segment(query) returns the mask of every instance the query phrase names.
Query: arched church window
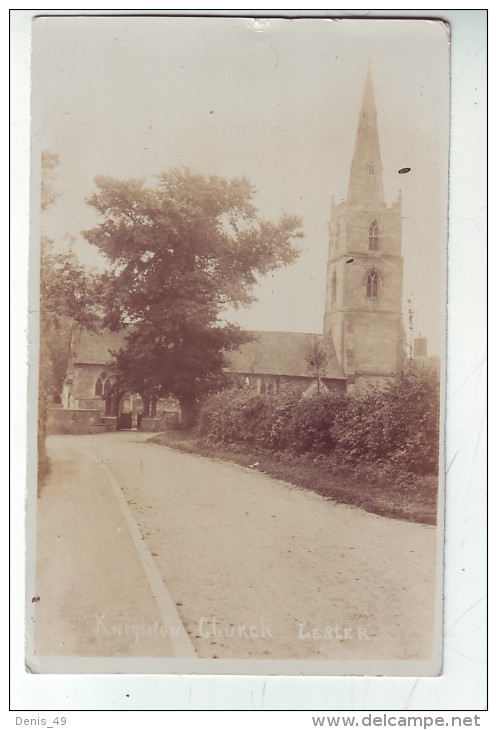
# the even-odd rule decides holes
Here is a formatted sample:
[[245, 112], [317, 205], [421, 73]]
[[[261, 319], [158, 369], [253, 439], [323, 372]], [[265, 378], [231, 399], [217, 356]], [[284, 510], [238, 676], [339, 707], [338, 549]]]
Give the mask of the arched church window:
[[379, 289], [380, 281], [378, 273], [376, 271], [372, 271], [368, 276], [367, 283], [367, 297], [373, 299], [377, 299], [379, 295]]
[[99, 377], [96, 382], [95, 387], [95, 396], [97, 397], [101, 397], [103, 392], [103, 384], [101, 378]]
[[104, 398], [108, 398], [111, 394], [112, 386], [111, 382], [109, 378], [107, 378], [104, 385], [103, 394]]
[[373, 163], [369, 163], [368, 168], [368, 174], [371, 176], [375, 175], [374, 174], [374, 167]]
[[378, 224], [376, 220], [371, 223], [369, 230], [369, 250], [378, 250], [378, 245], [379, 241], [378, 234]]
[[336, 302], [337, 286], [336, 274], [336, 270], [334, 270], [332, 278], [331, 300], [331, 302], [333, 306]]

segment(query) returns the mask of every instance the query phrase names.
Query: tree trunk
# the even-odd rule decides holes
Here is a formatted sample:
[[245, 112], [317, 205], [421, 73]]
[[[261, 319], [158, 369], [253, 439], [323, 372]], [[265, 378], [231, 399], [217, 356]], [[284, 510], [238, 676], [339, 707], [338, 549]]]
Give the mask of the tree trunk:
[[180, 399], [181, 411], [181, 427], [186, 430], [190, 429], [195, 425], [196, 419], [196, 400], [193, 395], [189, 394], [190, 395], [184, 396]]

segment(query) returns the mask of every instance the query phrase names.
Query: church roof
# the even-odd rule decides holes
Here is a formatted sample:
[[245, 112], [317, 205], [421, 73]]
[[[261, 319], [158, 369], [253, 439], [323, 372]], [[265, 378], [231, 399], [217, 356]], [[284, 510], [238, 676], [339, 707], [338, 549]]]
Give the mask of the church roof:
[[[316, 341], [320, 342], [320, 347], [327, 357], [326, 369], [321, 377], [335, 379], [344, 377], [339, 367], [333, 343], [331, 337], [308, 333], [250, 331], [253, 339], [228, 355], [230, 362], [229, 371], [242, 374], [279, 375], [312, 377], [307, 360]], [[72, 359], [74, 364], [95, 364], [106, 365], [111, 359], [110, 351], [119, 349], [124, 343], [126, 331], [116, 332], [104, 331], [100, 333], [83, 330], [73, 337], [72, 350]]]
[[114, 332], [107, 330], [100, 332], [94, 332], [86, 330], [79, 330], [77, 334], [73, 336], [72, 345], [72, 357], [73, 363], [82, 364], [107, 364], [111, 358], [111, 352], [120, 349], [124, 343], [126, 331]]
[[339, 367], [332, 339], [328, 336], [306, 333], [250, 331], [254, 339], [230, 354], [231, 368], [233, 372], [246, 374], [277, 375], [312, 377], [307, 360], [311, 353], [316, 341], [320, 343], [320, 347], [327, 357], [327, 362], [322, 378], [343, 379], [344, 376]]

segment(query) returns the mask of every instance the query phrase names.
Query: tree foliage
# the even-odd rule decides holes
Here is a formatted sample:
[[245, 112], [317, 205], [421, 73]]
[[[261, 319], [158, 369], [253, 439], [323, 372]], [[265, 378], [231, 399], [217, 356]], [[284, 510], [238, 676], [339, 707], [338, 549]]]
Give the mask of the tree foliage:
[[57, 328], [60, 318], [69, 318], [83, 327], [94, 330], [100, 323], [102, 316], [102, 309], [100, 301], [102, 292], [99, 276], [92, 273], [80, 263], [72, 251], [55, 252], [53, 243], [45, 237], [42, 241], [40, 275], [40, 306], [43, 318], [51, 320], [51, 325]]
[[140, 180], [122, 181], [107, 177], [97, 177], [95, 192], [88, 202], [101, 216], [101, 224], [84, 234], [107, 258], [111, 267], [105, 278], [105, 294], [108, 304], [105, 324], [111, 329], [129, 328], [126, 344], [115, 356], [116, 372], [136, 390], [146, 387], [161, 395], [173, 395], [179, 399], [185, 411], [191, 412], [198, 399], [221, 386], [226, 360], [225, 353], [246, 341], [247, 337], [239, 328], [224, 321], [223, 313], [228, 306], [246, 305], [253, 300], [252, 289], [259, 276], [296, 259], [295, 239], [302, 235], [299, 231], [300, 222], [295, 216], [284, 216], [275, 224], [260, 217], [253, 204], [254, 189], [245, 178], [227, 179], [196, 174], [186, 169], [175, 169], [160, 175], [156, 187], [148, 187]]
[[98, 303], [100, 296], [99, 277], [88, 272], [77, 260], [72, 252], [55, 253], [53, 244], [48, 238], [42, 238], [40, 269], [40, 362], [41, 386], [46, 390], [49, 402], [59, 403], [62, 385], [69, 364], [71, 335], [75, 325], [94, 330], [99, 326], [101, 314]]

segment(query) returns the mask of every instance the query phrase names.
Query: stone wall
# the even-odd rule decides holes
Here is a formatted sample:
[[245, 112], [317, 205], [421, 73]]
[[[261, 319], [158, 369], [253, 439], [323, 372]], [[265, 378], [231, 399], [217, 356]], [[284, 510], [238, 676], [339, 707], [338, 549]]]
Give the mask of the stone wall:
[[48, 408], [46, 427], [48, 435], [76, 434], [80, 435], [94, 433], [98, 430], [93, 427], [100, 427], [102, 423], [101, 415], [100, 411], [96, 409], [80, 410], [66, 410], [58, 408]]
[[[236, 376], [238, 385], [246, 388], [259, 394], [268, 395], [289, 392], [296, 392], [302, 394], [314, 389], [316, 382], [315, 378], [311, 377], [295, 376], [286, 376], [251, 374], [240, 375]], [[338, 392], [344, 392], [346, 386], [345, 379], [341, 380], [326, 378], [322, 378], [321, 383], [329, 390], [334, 390]]]
[[160, 432], [178, 427], [180, 422], [178, 413], [172, 412], [162, 413], [161, 418], [153, 418], [143, 417], [141, 423], [140, 431], [153, 432]]
[[102, 416], [101, 420], [102, 424], [105, 424], [107, 428], [107, 431], [116, 431], [117, 429], [117, 417], [109, 416]]

